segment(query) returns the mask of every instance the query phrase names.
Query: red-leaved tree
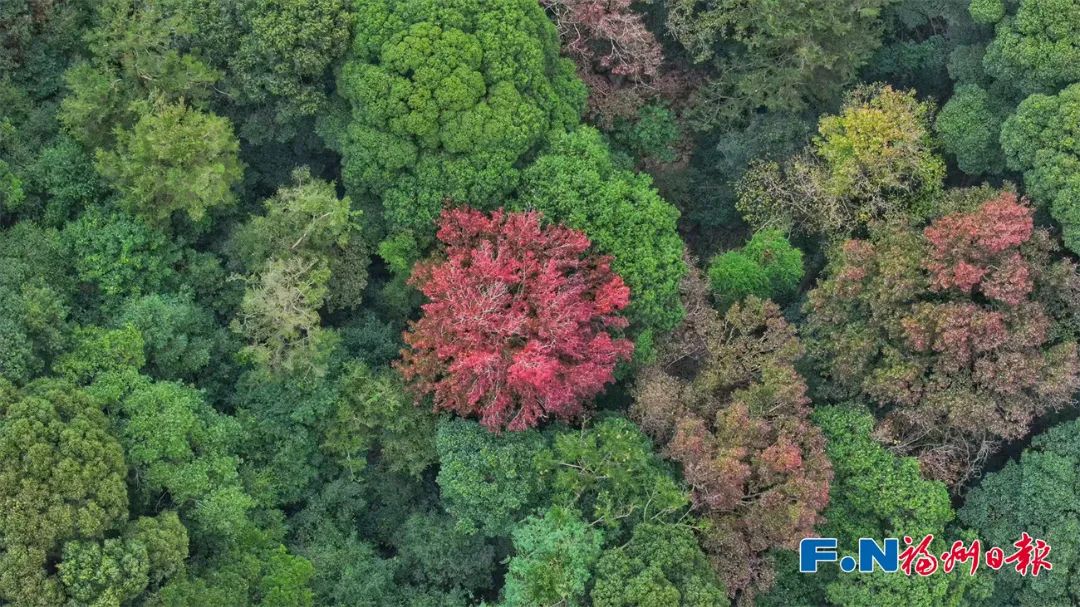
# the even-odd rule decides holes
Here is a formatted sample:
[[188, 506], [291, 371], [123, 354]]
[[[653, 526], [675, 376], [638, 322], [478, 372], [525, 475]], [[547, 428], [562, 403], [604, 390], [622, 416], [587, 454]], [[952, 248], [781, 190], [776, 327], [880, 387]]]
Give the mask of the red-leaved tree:
[[795, 549], [798, 539], [812, 534], [827, 503], [832, 471], [824, 450], [824, 435], [809, 419], [807, 385], [794, 366], [803, 351], [793, 326], [785, 321], [777, 304], [751, 297], [734, 305], [722, 316], [708, 305], [708, 288], [695, 269], [683, 282], [683, 299], [688, 313], [682, 326], [660, 346], [657, 363], [639, 374], [631, 415], [664, 450], [665, 455], [681, 464], [685, 479], [690, 486], [695, 510], [710, 523], [702, 533], [702, 544], [732, 597], [741, 605], [751, 605], [756, 594], [771, 587], [774, 574], [770, 552], [777, 547]]
[[589, 254], [590, 243], [584, 233], [557, 225], [542, 227], [539, 213], [508, 213], [500, 210], [488, 215], [472, 209], [444, 210], [437, 235], [446, 250], [440, 257], [416, 264], [410, 282], [428, 298], [421, 319], [409, 325], [399, 369], [418, 395], [432, 395], [436, 409], [450, 410], [464, 416], [477, 416], [488, 429], [522, 430], [535, 426], [544, 418], [573, 419], [582, 413], [584, 404], [612, 380], [616, 363], [631, 359], [632, 342], [612, 334], [628, 324], [619, 313], [629, 302], [630, 293], [620, 277], [610, 270], [610, 257]]
[[1069, 404], [1080, 385], [1080, 369], [1076, 341], [1077, 272], [1071, 260], [1051, 261], [1056, 248], [1047, 232], [1034, 228], [1031, 208], [1006, 191], [972, 211], [941, 217], [920, 233], [902, 226], [879, 227], [868, 240], [849, 240], [832, 258], [828, 275], [808, 297], [807, 339], [812, 357], [828, 381], [826, 398], [862, 398], [879, 407], [878, 437], [901, 453], [918, 455], [927, 474], [955, 485], [970, 477], [1000, 442], [1025, 436], [1038, 416]]

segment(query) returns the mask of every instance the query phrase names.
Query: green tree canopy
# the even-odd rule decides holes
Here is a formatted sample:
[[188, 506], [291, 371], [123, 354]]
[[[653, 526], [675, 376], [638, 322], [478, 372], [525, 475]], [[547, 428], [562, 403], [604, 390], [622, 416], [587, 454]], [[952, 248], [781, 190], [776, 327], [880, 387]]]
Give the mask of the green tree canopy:
[[970, 7], [973, 18], [982, 23], [996, 23], [996, 35], [987, 47], [983, 62], [987, 73], [1026, 94], [1038, 92], [1052, 93], [1064, 86], [1080, 80], [1080, 3], [1075, 0], [1023, 0], [1008, 3], [1010, 7], [1016, 6], [1015, 12], [1006, 13], [1005, 0], [972, 0]]
[[803, 253], [792, 245], [781, 230], [773, 228], [756, 231], [750, 241], [741, 249], [723, 253], [713, 258], [708, 267], [708, 277], [713, 296], [721, 307], [725, 308], [749, 295], [783, 302], [795, 293], [804, 274]]
[[237, 538], [249, 523], [247, 512], [254, 502], [241, 485], [235, 452], [241, 428], [234, 418], [219, 414], [208, 405], [198, 391], [175, 382], [154, 382], [130, 372], [101, 376], [91, 389], [98, 398], [115, 408], [120, 437], [137, 482], [135, 487], [141, 500], [149, 505], [166, 500], [192, 524], [192, 530], [215, 540]]
[[[834, 476], [829, 507], [823, 513], [825, 520], [816, 530], [821, 536], [838, 538], [840, 554], [854, 554], [859, 538], [913, 537], [918, 539], [933, 533], [937, 539], [932, 548], [939, 554], [948, 549], [943, 537], [947, 525], [954, 517], [947, 488], [942, 482], [923, 479], [916, 458], [895, 456], [873, 439], [874, 418], [864, 407], [849, 405], [819, 407], [812, 417], [826, 436], [826, 452], [833, 464]], [[874, 607], [958, 604], [973, 582], [964, 571], [955, 571], [950, 575], [940, 573], [929, 577], [888, 574], [879, 571], [866, 575], [841, 575], [835, 566], [824, 567], [813, 577], [798, 573], [794, 558], [787, 558], [789, 566], [781, 568], [777, 588], [761, 602], [765, 605], [805, 606], [832, 605], [850, 607]]]
[[97, 207], [91, 207], [76, 220], [65, 225], [62, 237], [69, 258], [74, 266], [74, 275], [82, 283], [90, 285], [114, 306], [118, 298], [143, 295], [175, 289], [177, 276], [175, 269], [179, 262], [180, 252], [175, 244], [163, 233], [122, 212], [106, 212]]
[[226, 338], [212, 313], [192, 300], [189, 295], [153, 294], [129, 299], [125, 304], [115, 320], [115, 325], [122, 327], [132, 326], [140, 333], [145, 348], [147, 372], [158, 378], [175, 380], [192, 379], [223, 354]]
[[653, 452], [650, 439], [625, 417], [608, 416], [580, 430], [566, 429], [554, 433], [549, 450], [544, 451], [537, 461], [539, 471], [546, 480], [548, 498], [552, 503], [577, 510], [594, 526], [603, 529], [608, 540], [616, 541], [626, 536], [626, 531], [646, 522], [673, 521], [684, 515], [689, 507], [689, 492], [676, 481], [671, 467]]
[[326, 260], [330, 272], [326, 305], [329, 310], [354, 308], [360, 304], [367, 281], [368, 248], [361, 232], [361, 212], [352, 210], [349, 197], [339, 198], [333, 183], [312, 177], [310, 170], [306, 167], [294, 170], [292, 176], [293, 184], [280, 187], [275, 195], [264, 201], [265, 215], [255, 216], [232, 233], [229, 249], [237, 264], [250, 271], [257, 271], [273, 258], [282, 259], [299, 256]]
[[935, 122], [935, 127], [944, 149], [955, 156], [959, 169], [972, 175], [1000, 173], [1004, 168], [1004, 158], [998, 141], [1001, 125], [1008, 110], [999, 98], [993, 96], [977, 84], [962, 84], [956, 88], [951, 98], [942, 108]]
[[605, 551], [597, 562], [595, 580], [590, 596], [595, 607], [728, 607], [729, 601], [723, 585], [712, 570], [693, 533], [689, 528], [671, 524], [644, 523], [635, 527], [630, 541], [624, 545]]
[[794, 4], [783, 2], [720, 0], [705, 3], [697, 0], [666, 0], [668, 32], [684, 46], [696, 62], [711, 62], [717, 75], [708, 81], [699, 92], [696, 121], [707, 127], [733, 120], [746, 119], [760, 107], [775, 111], [800, 111], [809, 106], [821, 106], [835, 100], [881, 43], [880, 13], [892, 0], [865, 0], [853, 3], [830, 0], [816, 0]]
[[783, 227], [794, 232], [834, 236], [853, 233], [873, 220], [891, 216], [926, 217], [932, 210], [932, 203], [942, 187], [945, 171], [944, 162], [934, 154], [929, 125], [933, 108], [930, 103], [919, 101], [913, 91], [897, 91], [888, 86], [861, 86], [850, 93], [840, 114], [822, 117], [812, 146], [783, 165], [773, 162], [757, 163], [742, 179], [737, 206], [752, 227]]
[[1001, 144], [1010, 168], [1024, 172], [1025, 186], [1035, 201], [1048, 207], [1051, 215], [1062, 225], [1062, 237], [1067, 248], [1075, 252], [1080, 251], [1080, 121], [1076, 118], [1080, 110], [1080, 83], [1069, 86], [1056, 95], [1034, 94], [1024, 100], [1004, 123], [1001, 132]]
[[992, 596], [986, 604], [996, 607], [1012, 606], [1023, 607], [1070, 605], [1076, 602], [1077, 593], [1075, 581], [1080, 563], [1080, 517], [1073, 506], [1078, 500], [1077, 480], [1080, 469], [1080, 422], [1070, 421], [1058, 425], [1035, 437], [1017, 461], [1009, 461], [1002, 470], [989, 474], [968, 495], [964, 507], [959, 510], [960, 520], [975, 529], [986, 545], [1002, 547], [1008, 555], [1022, 531], [1045, 541], [1053, 547], [1049, 558], [1054, 567], [1052, 573], [1044, 572], [1037, 577], [1022, 577], [1007, 565], [993, 576], [994, 587]]
[[40, 379], [18, 392], [5, 382], [0, 382], [0, 544], [4, 548], [0, 556], [0, 598], [18, 605], [63, 605], [65, 594], [56, 578], [48, 573], [49, 559], [58, 555], [63, 542], [85, 538], [98, 538], [122, 525], [127, 519], [128, 498], [125, 484], [126, 470], [122, 446], [109, 432], [107, 419], [98, 404], [79, 388], [62, 381]]
[[195, 29], [191, 13], [171, 1], [104, 0], [94, 3], [93, 27], [85, 34], [92, 59], [75, 64], [65, 73], [65, 80], [71, 93], [63, 99], [60, 114], [61, 121], [74, 138], [88, 147], [111, 147], [117, 136], [116, 128], [129, 129], [140, 117], [140, 106], [153, 96], [160, 96], [173, 103], [182, 99], [198, 107], [204, 107], [220, 74], [186, 51]]
[[495, 435], [473, 421], [443, 418], [438, 423], [436, 443], [440, 466], [437, 478], [444, 507], [457, 518], [459, 527], [466, 532], [481, 532], [491, 536], [506, 535], [535, 506], [542, 495], [540, 480], [537, 475], [534, 460], [544, 445], [542, 436], [537, 431], [509, 432]]
[[362, 364], [353, 363], [342, 374], [334, 419], [328, 425], [323, 447], [334, 456], [343, 468], [355, 472], [363, 470], [372, 456], [393, 471], [419, 475], [436, 460], [435, 443], [435, 417], [428, 407], [417, 405], [408, 395], [398, 375], [388, 370], [374, 371]]
[[174, 104], [156, 101], [147, 106], [140, 106], [139, 117], [131, 130], [118, 130], [116, 151], [99, 151], [97, 167], [120, 193], [120, 203], [128, 211], [154, 224], [166, 225], [175, 212], [183, 212], [191, 221], [202, 221], [211, 209], [230, 205], [236, 200], [232, 189], [242, 178], [243, 166], [238, 156], [239, 144], [227, 119], [192, 108], [182, 101]]
[[238, 120], [240, 136], [257, 144], [270, 140], [286, 140], [296, 136], [309, 120], [327, 109], [327, 93], [330, 81], [328, 68], [348, 50], [353, 21], [352, 3], [345, 0], [246, 0], [235, 2], [233, 10], [222, 10], [215, 0], [179, 0], [189, 13], [196, 29], [192, 36], [206, 58], [225, 73], [220, 85], [230, 94], [231, 112]]
[[325, 301], [330, 272], [325, 259], [294, 256], [269, 261], [261, 272], [247, 277], [248, 286], [241, 302], [239, 312], [230, 325], [233, 331], [245, 337], [249, 344], [241, 351], [250, 360], [275, 372], [287, 372], [307, 370], [320, 374], [325, 373], [327, 358], [336, 341], [336, 336], [332, 331], [323, 329], [318, 311]]
[[348, 111], [325, 122], [322, 134], [343, 156], [343, 178], [348, 191], [358, 197], [373, 193], [381, 197], [390, 231], [411, 230], [426, 243], [446, 198], [490, 210], [518, 183], [520, 161], [543, 144], [551, 132], [575, 126], [584, 107], [585, 91], [569, 60], [560, 58], [557, 34], [538, 3], [527, 0], [500, 0], [478, 3], [468, 0], [362, 0], [356, 4], [357, 24], [352, 54], [341, 69], [337, 91], [349, 103]]
[[502, 604], [505, 607], [523, 607], [537, 605], [565, 605], [569, 607], [582, 607], [587, 585], [592, 576], [592, 570], [601, 552], [602, 534], [582, 520], [579, 513], [571, 509], [554, 507], [546, 510], [542, 517], [530, 516], [513, 533], [515, 555], [510, 559]]

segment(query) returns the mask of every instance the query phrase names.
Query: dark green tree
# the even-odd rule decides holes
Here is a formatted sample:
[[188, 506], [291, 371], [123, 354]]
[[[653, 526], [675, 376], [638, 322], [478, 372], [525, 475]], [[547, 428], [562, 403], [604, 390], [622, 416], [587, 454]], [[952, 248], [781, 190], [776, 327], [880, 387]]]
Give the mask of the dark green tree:
[[223, 329], [219, 326], [213, 314], [185, 295], [154, 294], [130, 299], [124, 305], [114, 324], [123, 327], [132, 326], [141, 334], [145, 350], [148, 373], [158, 378], [176, 380], [192, 379], [213, 363], [220, 364], [226, 340]]
[[955, 157], [960, 170], [972, 175], [1000, 173], [1004, 168], [1004, 158], [998, 141], [1002, 123], [1008, 110], [1002, 106], [1002, 101], [976, 84], [964, 84], [957, 87], [949, 100], [942, 108], [935, 122], [935, 127], [944, 149]]
[[122, 212], [106, 212], [94, 206], [64, 228], [62, 236], [76, 279], [94, 289], [103, 298], [107, 298], [106, 304], [116, 306], [121, 298], [144, 295], [175, 289], [177, 277], [175, 269], [179, 262], [180, 252], [175, 244], [163, 233]]
[[823, 0], [794, 4], [762, 1], [716, 0], [708, 3], [695, 0], [665, 0], [668, 32], [685, 47], [695, 62], [708, 62], [715, 75], [700, 88], [693, 118], [700, 127], [711, 127], [734, 120], [746, 119], [761, 107], [771, 111], [798, 111], [827, 104], [836, 100], [881, 43], [880, 13], [892, 0], [860, 0], [854, 3]]
[[1073, 421], [1060, 424], [1036, 436], [1018, 460], [1008, 462], [1002, 470], [989, 474], [968, 495], [965, 505], [959, 511], [960, 521], [975, 529], [986, 545], [1003, 547], [1007, 554], [1013, 551], [1012, 545], [1023, 531], [1050, 544], [1049, 560], [1054, 564], [1052, 573], [1044, 572], [1037, 577], [1022, 577], [1008, 565], [993, 576], [993, 593], [986, 605], [1023, 607], [1069, 605], [1076, 601], [1077, 594], [1074, 581], [1080, 562], [1080, 518], [1071, 506], [1077, 499], [1077, 472], [1080, 468], [1080, 422]]
[[364, 470], [370, 458], [374, 458], [391, 470], [418, 476], [436, 460], [435, 437], [435, 417], [429, 408], [417, 405], [408, 395], [398, 375], [388, 370], [374, 371], [362, 364], [354, 363], [344, 370], [339, 385], [339, 395], [335, 412], [327, 428], [323, 444], [324, 449], [334, 456], [341, 467], [354, 473]]

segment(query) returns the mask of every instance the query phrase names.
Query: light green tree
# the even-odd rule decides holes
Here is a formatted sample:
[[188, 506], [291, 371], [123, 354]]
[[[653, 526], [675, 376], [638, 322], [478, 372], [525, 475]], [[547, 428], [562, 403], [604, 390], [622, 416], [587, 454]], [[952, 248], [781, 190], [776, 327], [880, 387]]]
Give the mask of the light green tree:
[[97, 168], [121, 194], [120, 203], [127, 211], [157, 225], [166, 225], [175, 212], [183, 212], [191, 221], [200, 222], [210, 210], [231, 205], [235, 200], [233, 188], [242, 178], [243, 165], [238, 156], [239, 144], [227, 119], [193, 108], [182, 101], [175, 103], [156, 101], [140, 108], [139, 117], [132, 128], [118, 131], [116, 149], [112, 151], [98, 151]]
[[766, 228], [755, 233], [743, 248], [726, 252], [714, 257], [708, 268], [709, 283], [714, 297], [722, 309], [750, 295], [782, 302], [791, 297], [796, 291], [805, 271], [802, 251], [792, 246], [781, 230], [773, 228]]
[[492, 536], [507, 535], [525, 515], [537, 505], [543, 494], [534, 461], [544, 444], [542, 436], [536, 431], [513, 432], [493, 434], [475, 422], [458, 419], [441, 419], [438, 424], [436, 443], [440, 466], [437, 479], [444, 508], [457, 519], [459, 528], [467, 532], [479, 532]]
[[63, 605], [65, 594], [60, 583], [48, 570], [50, 557], [59, 554], [64, 543], [82, 538], [99, 538], [123, 525], [127, 518], [128, 498], [125, 483], [126, 469], [122, 447], [108, 430], [108, 421], [97, 403], [73, 384], [55, 380], [39, 380], [18, 391], [0, 380], [0, 546], [0, 600], [21, 605]]
[[508, 607], [522, 607], [538, 605], [563, 605], [577, 607], [584, 605], [586, 587], [592, 576], [592, 570], [601, 553], [602, 533], [586, 523], [575, 510], [558, 507], [546, 509], [542, 517], [530, 516], [513, 532], [514, 556], [510, 559], [501, 605]]
[[594, 585], [590, 595], [594, 607], [728, 607], [729, 601], [724, 586], [713, 571], [692, 530], [686, 526], [671, 524], [644, 523], [635, 527], [629, 543], [604, 551], [597, 564]]
[[927, 217], [933, 210], [933, 201], [943, 187], [945, 164], [934, 152], [929, 127], [933, 107], [930, 103], [919, 101], [912, 91], [897, 91], [888, 86], [863, 86], [852, 90], [840, 113], [823, 117], [811, 147], [784, 164], [767, 162], [755, 164], [741, 180], [737, 207], [754, 228], [775, 227], [795, 232], [840, 236], [858, 231], [871, 221], [892, 216]]

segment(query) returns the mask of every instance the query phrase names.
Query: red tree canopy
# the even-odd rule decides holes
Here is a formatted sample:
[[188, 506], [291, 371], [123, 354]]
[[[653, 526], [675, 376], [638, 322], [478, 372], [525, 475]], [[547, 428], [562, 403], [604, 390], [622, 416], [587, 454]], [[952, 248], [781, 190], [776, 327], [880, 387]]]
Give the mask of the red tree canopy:
[[791, 325], [785, 321], [777, 304], [750, 296], [722, 315], [708, 305], [708, 287], [694, 269], [681, 285], [687, 314], [682, 326], [660, 345], [657, 363], [639, 374], [631, 414], [670, 458], [680, 463], [691, 493], [695, 510], [711, 524], [702, 532], [702, 544], [731, 595], [742, 604], [751, 604], [755, 594], [770, 588], [774, 574], [770, 551], [777, 546], [795, 550], [798, 539], [812, 534], [827, 503], [832, 474], [821, 431], [810, 421], [806, 384], [794, 366], [804, 351]]
[[477, 416], [487, 428], [517, 430], [531, 428], [548, 416], [566, 420], [580, 416], [584, 404], [612, 380], [616, 363], [631, 359], [633, 344], [610, 333], [626, 327], [627, 321], [617, 313], [629, 304], [629, 291], [620, 277], [611, 271], [609, 257], [588, 254], [590, 243], [584, 233], [560, 226], [542, 227], [539, 213], [508, 213], [498, 210], [489, 216], [470, 208], [443, 211], [437, 238], [445, 245], [445, 256], [416, 264], [410, 282], [428, 298], [420, 320], [411, 324], [399, 369], [418, 395], [433, 395], [436, 409], [450, 410], [464, 416]]
[[970, 212], [951, 214], [935, 221], [921, 233], [899, 225], [877, 229], [869, 240], [849, 240], [831, 261], [829, 276], [809, 295], [807, 331], [810, 352], [835, 393], [824, 396], [839, 399], [862, 397], [878, 406], [881, 419], [876, 433], [899, 451], [918, 455], [928, 475], [955, 484], [967, 479], [1000, 441], [1024, 437], [1037, 416], [1069, 404], [1080, 385], [1080, 362], [1075, 341], [1076, 269], [1070, 260], [1051, 262], [1056, 249], [1046, 231], [1034, 229], [1031, 209], [1011, 193], [1003, 193]]

